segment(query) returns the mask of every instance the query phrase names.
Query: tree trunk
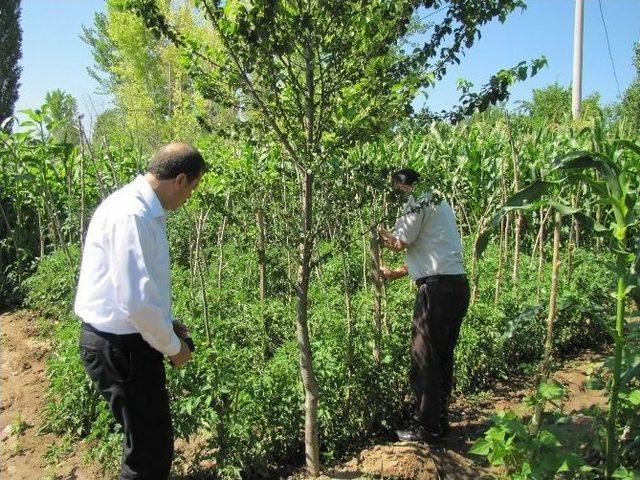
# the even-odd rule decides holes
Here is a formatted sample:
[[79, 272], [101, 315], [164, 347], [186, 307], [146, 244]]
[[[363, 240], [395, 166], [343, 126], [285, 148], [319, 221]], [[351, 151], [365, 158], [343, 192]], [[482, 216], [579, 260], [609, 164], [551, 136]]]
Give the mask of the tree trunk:
[[54, 234], [58, 239], [60, 243], [59, 244], [68, 260], [69, 267], [72, 269], [76, 268], [65, 240], [57, 212], [53, 207], [52, 199], [47, 186], [47, 180], [43, 172], [43, 181], [44, 183], [42, 187], [43, 197], [43, 203], [46, 211], [49, 217]]
[[[600, 205], [599, 204], [596, 208], [595, 219], [598, 223], [602, 224], [602, 209]], [[596, 237], [596, 249], [600, 251], [603, 249], [604, 243], [604, 238], [600, 236]]]
[[[267, 295], [266, 262], [265, 243], [265, 231], [263, 209], [259, 208], [256, 213], [256, 221], [257, 231], [256, 246], [258, 261], [259, 291], [259, 298], [261, 302], [265, 302]], [[272, 356], [272, 352], [270, 343], [271, 333], [271, 326], [263, 307], [260, 312], [264, 334], [264, 342], [263, 353], [265, 361]]]
[[542, 284], [542, 276], [544, 265], [544, 243], [545, 225], [548, 217], [551, 211], [551, 208], [549, 208], [543, 218], [542, 214], [542, 210], [541, 208], [540, 215], [542, 219], [540, 224], [539, 235], [540, 242], [539, 245], [538, 269], [537, 278], [537, 300], [540, 301]]
[[265, 247], [265, 234], [264, 215], [262, 209], [259, 209], [256, 213], [256, 221], [258, 233], [257, 238], [257, 252], [258, 260], [259, 282], [259, 297], [261, 301], [266, 300], [267, 294], [266, 260]]
[[479, 237], [480, 233], [480, 228], [478, 228], [474, 241], [472, 250], [471, 269], [471, 288], [470, 303], [474, 304], [477, 298], [479, 277], [478, 265], [478, 259], [475, 247]]
[[318, 390], [312, 363], [312, 355], [308, 325], [308, 292], [311, 269], [311, 260], [313, 248], [312, 229], [312, 177], [309, 171], [305, 171], [302, 190], [303, 235], [299, 245], [300, 255], [300, 264], [298, 277], [297, 294], [298, 299], [297, 308], [296, 331], [300, 354], [300, 369], [305, 395], [305, 443], [306, 463], [310, 474], [315, 477], [319, 475], [320, 467], [318, 435]]
[[[575, 244], [574, 237], [575, 233], [573, 220], [572, 220], [569, 227], [569, 235], [567, 245], [567, 272], [568, 282], [571, 282], [573, 270], [573, 255], [575, 248]], [[572, 206], [575, 205], [575, 197], [576, 196], [572, 195]]]
[[[514, 250], [512, 278], [514, 286], [517, 282], [518, 276], [519, 260], [521, 231], [523, 218], [521, 212], [517, 211], [515, 214], [514, 225]], [[520, 191], [519, 182], [519, 170], [518, 172], [519, 157], [517, 152], [510, 121], [508, 114], [506, 117], [512, 156], [513, 180], [514, 193]]]
[[[79, 166], [80, 186], [80, 200], [79, 223], [79, 240], [81, 252], [83, 251], [84, 247], [85, 213], [85, 181], [84, 177], [85, 157], [84, 145], [82, 141], [80, 141], [80, 162]], [[79, 117], [78, 122], [79, 126], [81, 126], [81, 121]]]
[[514, 224], [514, 252], [513, 261], [512, 280], [514, 285], [517, 283], [519, 271], [519, 259], [521, 234], [522, 224], [523, 218], [521, 212], [517, 211], [515, 215]]
[[509, 238], [511, 227], [511, 215], [506, 213], [505, 218], [504, 243], [504, 247], [502, 252], [503, 258], [503, 265], [507, 264], [509, 260]]
[[372, 280], [374, 290], [373, 307], [374, 335], [373, 357], [375, 364], [380, 365], [381, 349], [382, 327], [381, 302], [383, 294], [382, 289], [382, 283], [380, 273], [380, 251], [377, 230], [375, 226], [371, 228], [370, 245]]
[[197, 272], [195, 253], [196, 248], [195, 237], [195, 226], [189, 229], [189, 236], [188, 243], [189, 247], [188, 252], [189, 276], [189, 301], [190, 314], [194, 319], [197, 313], [195, 306], [196, 304], [195, 298], [196, 286], [195, 287], [196, 279], [196, 270]]
[[350, 287], [349, 283], [350, 277], [350, 270], [345, 245], [343, 245], [341, 249], [343, 281], [343, 285], [345, 304], [346, 325], [347, 335], [347, 372], [348, 378], [352, 378], [353, 370], [354, 345], [353, 340], [354, 331], [353, 324], [353, 316]]
[[11, 227], [7, 215], [0, 201], [0, 215], [2, 216], [7, 232], [7, 237], [11, 239], [14, 250], [16, 260], [19, 255], [18, 245]]
[[503, 218], [501, 222], [500, 235], [498, 258], [498, 264], [494, 289], [494, 304], [497, 305], [499, 300], [500, 292], [502, 281], [503, 259], [503, 252], [505, 249], [504, 242], [505, 244], [505, 234], [506, 218]]
[[95, 170], [98, 187], [99, 194], [101, 199], [104, 200], [108, 195], [107, 189], [104, 183], [104, 180], [100, 171], [99, 166], [95, 159], [95, 157], [91, 148], [91, 144], [87, 138], [83, 128], [81, 122], [79, 122], [80, 144], [85, 146], [89, 153], [90, 158]]
[[[575, 242], [574, 244], [576, 248], [579, 248], [581, 239], [580, 230], [580, 222], [577, 217], [572, 217], [573, 219], [572, 226], [573, 224]], [[581, 200], [580, 197], [580, 191], [578, 188], [575, 195], [572, 198], [572, 207], [575, 209]]]
[[305, 80], [305, 110], [304, 121], [306, 148], [306, 158], [308, 162], [305, 169], [300, 169], [300, 175], [302, 179], [302, 237], [299, 245], [300, 253], [300, 264], [298, 282], [298, 289], [297, 323], [296, 328], [300, 351], [300, 368], [305, 394], [305, 443], [306, 463], [310, 475], [314, 477], [318, 476], [320, 472], [320, 464], [318, 430], [318, 389], [312, 363], [312, 355], [308, 325], [308, 291], [313, 253], [313, 183], [312, 170], [316, 143], [314, 133], [316, 125], [315, 112], [315, 94], [316, 90], [314, 72], [314, 35], [310, 28], [306, 28], [304, 42]]
[[[552, 269], [552, 271], [549, 306], [543, 358], [540, 365], [536, 383], [539, 386], [548, 376], [549, 365], [551, 360], [553, 348], [553, 332], [554, 322], [556, 315], [556, 310], [558, 287], [558, 276], [560, 264], [559, 257], [560, 242], [561, 216], [559, 212], [555, 213]], [[536, 404], [532, 420], [532, 430], [534, 435], [538, 433], [541, 423], [541, 419], [544, 408], [544, 402], [541, 401]]]
[[195, 265], [197, 272], [200, 285], [200, 289], [203, 305], [203, 314], [206, 340], [208, 345], [211, 346], [210, 321], [209, 317], [208, 298], [206, 287], [207, 283], [205, 278], [206, 262], [202, 250], [202, 233], [208, 217], [211, 207], [206, 211], [200, 211], [196, 222], [195, 255]]
[[45, 254], [45, 241], [46, 243], [44, 227], [40, 210], [37, 206], [36, 208], [38, 224], [39, 240], [39, 254], [40, 252], [39, 259], [43, 258]]
[[[495, 284], [494, 295], [494, 304], [498, 304], [502, 282], [503, 270], [503, 266], [508, 248], [509, 215], [507, 213], [503, 218], [501, 222], [500, 237], [498, 267]], [[500, 169], [501, 171], [501, 199], [503, 205], [506, 201], [507, 197], [506, 176], [505, 160], [502, 156]]]
[[[224, 256], [223, 245], [226, 225], [227, 221], [227, 217], [223, 216], [221, 224], [218, 233], [219, 259], [218, 257], [217, 287], [218, 291], [222, 290], [221, 289], [222, 278], [222, 274], [224, 267]], [[230, 195], [228, 192], [225, 201], [225, 209], [229, 210], [230, 200]]]
[[[368, 261], [367, 242], [364, 234], [363, 233], [362, 240], [362, 270], [363, 288], [366, 290], [368, 287]], [[361, 215], [359, 219], [360, 221], [360, 231], [365, 233], [365, 227], [363, 219]]]

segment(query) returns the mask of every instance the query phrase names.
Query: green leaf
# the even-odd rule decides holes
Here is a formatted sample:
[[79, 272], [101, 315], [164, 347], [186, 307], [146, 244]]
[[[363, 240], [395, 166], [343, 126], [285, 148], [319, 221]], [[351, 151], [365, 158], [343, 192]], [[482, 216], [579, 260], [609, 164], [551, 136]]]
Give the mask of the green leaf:
[[547, 400], [559, 399], [563, 398], [565, 394], [565, 390], [564, 386], [555, 380], [549, 380], [541, 383], [538, 388], [538, 394], [543, 398]]
[[548, 201], [548, 205], [552, 207], [557, 211], [563, 216], [573, 215], [581, 211], [580, 209], [555, 201]]
[[633, 405], [636, 406], [640, 405], [640, 389], [636, 389], [631, 391], [631, 392], [627, 394], [622, 394], [621, 392], [621, 398], [623, 398], [628, 402]]
[[554, 185], [555, 183], [541, 180], [537, 180], [532, 183], [509, 198], [505, 203], [504, 207], [510, 207], [515, 208], [527, 206], [534, 201], [539, 199], [548, 189]]
[[606, 158], [594, 153], [586, 151], [574, 151], [562, 157], [559, 157], [553, 161], [553, 168], [567, 170], [574, 169], [579, 170], [594, 169], [605, 175], [613, 173], [618, 173], [618, 169], [609, 162]]
[[562, 157], [557, 158], [553, 163], [553, 169], [568, 170], [583, 170], [594, 169], [600, 173], [605, 179], [612, 193], [615, 197], [619, 197], [621, 193], [620, 186], [618, 182], [619, 169], [608, 159], [595, 153], [584, 151], [574, 151]]
[[639, 155], [640, 155], [640, 146], [636, 143], [626, 140], [617, 140], [613, 143], [617, 147], [621, 147], [625, 149], [630, 150], [634, 152]]
[[551, 432], [547, 430], [540, 430], [538, 437], [539, 444], [543, 446], [554, 447], [561, 445], [556, 436]]
[[593, 390], [600, 390], [604, 389], [606, 384], [605, 383], [600, 377], [588, 377], [584, 382], [584, 386], [586, 389]]
[[626, 480], [637, 480], [637, 479], [640, 475], [638, 472], [630, 470], [624, 467], [620, 467], [613, 473], [612, 478], [614, 478]]
[[483, 456], [487, 456], [491, 450], [491, 444], [487, 439], [481, 438], [475, 442], [469, 451], [469, 453]]

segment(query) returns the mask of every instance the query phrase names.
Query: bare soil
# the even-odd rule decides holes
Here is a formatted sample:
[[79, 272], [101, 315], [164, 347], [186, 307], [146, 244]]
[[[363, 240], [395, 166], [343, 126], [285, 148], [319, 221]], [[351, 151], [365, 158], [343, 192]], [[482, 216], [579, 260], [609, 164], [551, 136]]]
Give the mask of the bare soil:
[[40, 429], [42, 422], [41, 415], [43, 411], [48, 383], [46, 376], [46, 360], [51, 348], [50, 341], [40, 335], [35, 316], [25, 311], [0, 315], [1, 334], [0, 339], [1, 356], [0, 375], [1, 386], [0, 395], [0, 477], [4, 479], [22, 479], [26, 480], [47, 479], [66, 480], [99, 479], [103, 476], [93, 467], [82, 462], [83, 447], [49, 433], [43, 433]]
[[[1, 364], [0, 373], [0, 479], [50, 479], [63, 480], [108, 478], [97, 468], [84, 461], [86, 450], [91, 447], [83, 442], [72, 443], [67, 439], [41, 432], [43, 410], [48, 383], [45, 370], [47, 357], [52, 348], [49, 340], [40, 335], [35, 316], [26, 310], [0, 315], [1, 334], [0, 339]], [[473, 397], [458, 397], [451, 407], [451, 433], [442, 447], [434, 448], [418, 443], [404, 442], [380, 444], [364, 449], [347, 461], [324, 471], [324, 478], [347, 479], [379, 477], [418, 480], [445, 479], [466, 480], [486, 478], [490, 472], [478, 463], [478, 459], [469, 455], [468, 451], [473, 442], [486, 429], [490, 416], [495, 412], [508, 409], [524, 412], [521, 401], [529, 392], [530, 387], [524, 377], [513, 377], [507, 384], [497, 385], [492, 392]], [[592, 405], [605, 406], [607, 401], [602, 391], [584, 389], [584, 382], [591, 368], [604, 357], [599, 353], [588, 351], [563, 363], [553, 376], [569, 390], [564, 412], [577, 412]], [[194, 439], [193, 443], [177, 442], [177, 459], [174, 463], [174, 478], [207, 478], [205, 471], [215, 469], [215, 465], [204, 460], [207, 456], [198, 445], [204, 443]], [[291, 478], [305, 478], [301, 472]], [[582, 417], [576, 416], [578, 424]]]

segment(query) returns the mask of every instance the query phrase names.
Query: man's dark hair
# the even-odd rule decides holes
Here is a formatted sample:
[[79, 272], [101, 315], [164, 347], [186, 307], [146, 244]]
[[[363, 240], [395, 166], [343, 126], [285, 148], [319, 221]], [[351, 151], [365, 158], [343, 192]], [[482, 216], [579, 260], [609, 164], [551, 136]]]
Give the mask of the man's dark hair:
[[405, 168], [396, 171], [392, 175], [392, 184], [398, 184], [407, 185], [411, 186], [418, 182], [420, 178], [420, 174], [416, 171], [410, 168]]
[[198, 150], [186, 143], [171, 143], [161, 148], [152, 158], [150, 162], [148, 171], [154, 175], [157, 179], [162, 180], [173, 179], [182, 173], [186, 174], [188, 181], [192, 182], [199, 176], [207, 170], [206, 162]]

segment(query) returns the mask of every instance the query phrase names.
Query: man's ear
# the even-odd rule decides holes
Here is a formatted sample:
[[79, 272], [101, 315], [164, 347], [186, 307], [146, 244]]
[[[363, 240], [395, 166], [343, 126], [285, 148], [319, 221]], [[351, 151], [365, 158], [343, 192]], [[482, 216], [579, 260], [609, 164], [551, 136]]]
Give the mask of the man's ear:
[[175, 179], [175, 183], [177, 187], [182, 188], [184, 188], [188, 186], [190, 182], [189, 183], [188, 177], [186, 173], [180, 173]]

